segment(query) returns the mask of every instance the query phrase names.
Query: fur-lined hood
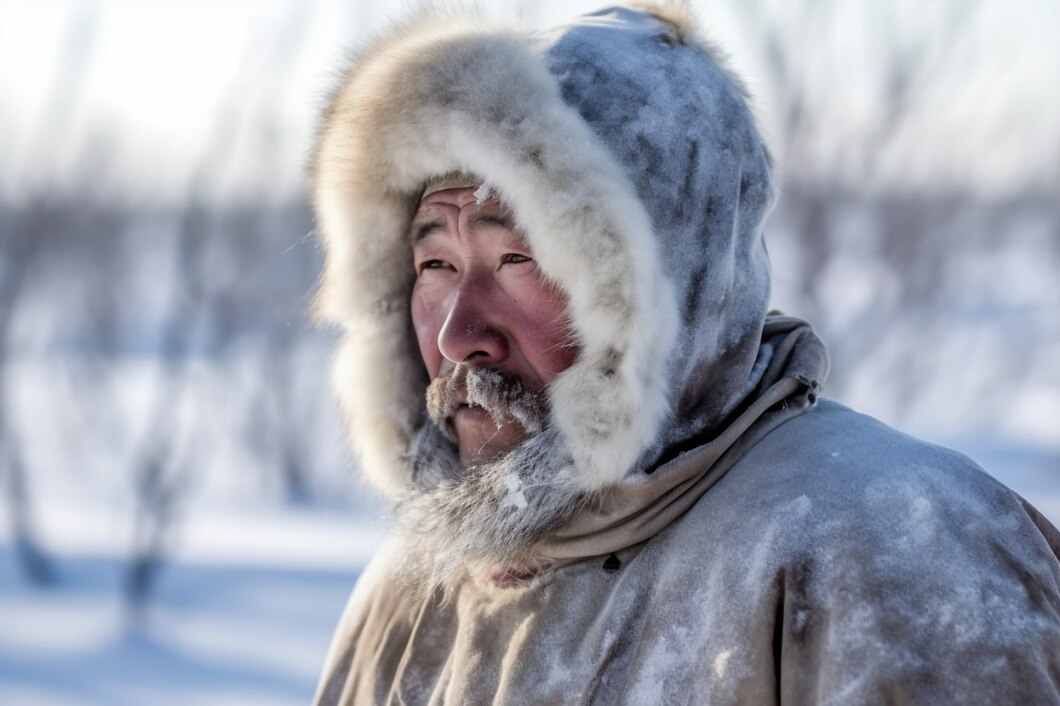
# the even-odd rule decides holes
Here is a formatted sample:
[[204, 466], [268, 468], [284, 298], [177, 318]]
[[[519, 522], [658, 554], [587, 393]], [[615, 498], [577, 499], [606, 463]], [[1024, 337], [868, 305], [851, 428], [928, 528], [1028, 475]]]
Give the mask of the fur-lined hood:
[[670, 10], [610, 8], [547, 33], [531, 34], [471, 17], [432, 14], [398, 26], [353, 61], [332, 98], [320, 130], [314, 158], [313, 201], [327, 256], [317, 312], [345, 330], [335, 363], [334, 381], [364, 473], [372, 484], [395, 498], [414, 485], [408, 447], [425, 420], [424, 394], [428, 381], [416, 344], [408, 307], [414, 275], [407, 229], [425, 181], [457, 169], [481, 176], [511, 209], [543, 272], [566, 293], [580, 357], [549, 386], [553, 425], [572, 462], [579, 491], [600, 490], [708, 436], [735, 413], [756, 383], [754, 373], [769, 295], [769, 267], [760, 229], [774, 199], [770, 160], [740, 88], [711, 47], [698, 39], [688, 18]]

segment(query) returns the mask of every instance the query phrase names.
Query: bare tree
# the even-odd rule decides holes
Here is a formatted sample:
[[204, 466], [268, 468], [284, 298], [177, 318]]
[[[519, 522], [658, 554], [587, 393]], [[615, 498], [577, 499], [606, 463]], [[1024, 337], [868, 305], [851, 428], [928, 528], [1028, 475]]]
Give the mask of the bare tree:
[[[266, 116], [277, 111], [266, 85], [274, 88], [286, 80], [292, 57], [306, 40], [307, 13], [299, 6], [279, 37], [267, 47], [264, 62], [248, 62], [231, 85], [190, 183], [188, 200], [181, 217], [173, 267], [181, 289], [173, 299], [160, 345], [160, 355], [167, 369], [159, 381], [153, 411], [132, 466], [137, 506], [134, 528], [134, 546], [127, 583], [127, 595], [133, 618], [141, 614], [167, 550], [181, 498], [187, 494], [194, 475], [177, 437], [176, 412], [187, 399], [187, 360], [193, 345], [197, 344], [217, 352], [231, 336], [221, 329], [233, 312], [231, 290], [238, 289], [246, 272], [238, 268], [225, 274], [209, 259], [218, 249], [209, 247], [219, 241], [243, 264], [251, 257], [262, 237], [261, 219], [237, 213], [235, 218], [219, 218], [214, 193], [236, 158], [237, 137], [246, 129], [242, 117], [253, 115], [260, 130], [254, 143], [263, 155], [271, 155], [275, 135]], [[269, 159], [260, 160], [263, 175], [269, 175]], [[301, 483], [297, 476], [291, 483]]]
[[[927, 330], [946, 315], [947, 275], [954, 251], [971, 246], [968, 238], [958, 242], [951, 224], [964, 219], [978, 197], [964, 186], [940, 183], [928, 190], [898, 180], [886, 160], [901, 137], [930, 113], [932, 103], [980, 11], [979, 3], [945, 2], [933, 7], [934, 21], [912, 26], [901, 20], [899, 6], [883, 3], [840, 3], [828, 0], [801, 3], [779, 12], [765, 1], [734, 3], [759, 53], [765, 74], [763, 91], [774, 99], [776, 138], [786, 163], [784, 195], [772, 224], [793, 241], [780, 276], [795, 296], [794, 306], [822, 329], [834, 361], [829, 387], [842, 397], [851, 380], [851, 373], [887, 339], [906, 332]], [[854, 263], [869, 263], [895, 285], [864, 299], [852, 315], [849, 297], [839, 308], [834, 289], [835, 274]], [[913, 346], [888, 381], [895, 399], [912, 399], [915, 387], [930, 376], [924, 352]], [[833, 114], [849, 99], [841, 94], [854, 85], [865, 106], [858, 121]], [[836, 91], [837, 65], [846, 67], [846, 82]], [[980, 149], [976, 144], [964, 144], [966, 150]]]
[[[10, 517], [17, 554], [27, 576], [36, 583], [49, 583], [55, 574], [37, 538], [27, 470], [21, 454], [19, 433], [8, 413], [11, 407], [8, 392], [8, 377], [11, 367], [6, 359], [8, 346], [0, 344], [0, 473], [3, 479], [4, 500]], [[0, 335], [6, 338], [27, 282], [37, 266], [50, 234], [61, 228], [61, 214], [50, 202], [39, 200], [18, 210], [3, 213], [4, 257], [0, 262]]]
[[[7, 207], [4, 227], [4, 258], [0, 266], [0, 448], [0, 471], [3, 475], [5, 496], [21, 563], [30, 579], [40, 582], [51, 580], [54, 573], [36, 538], [29, 480], [21, 451], [18, 433], [7, 413], [10, 408], [6, 379], [10, 369], [3, 359], [7, 348], [5, 338], [18, 306], [19, 299], [42, 257], [48, 254], [57, 234], [75, 225], [59, 194], [49, 193], [47, 187], [22, 208]], [[69, 18], [57, 72], [50, 84], [44, 103], [43, 115], [28, 143], [33, 155], [45, 154], [52, 141], [62, 130], [63, 122], [81, 100], [86, 68], [96, 33], [97, 14], [91, 9], [83, 8]]]

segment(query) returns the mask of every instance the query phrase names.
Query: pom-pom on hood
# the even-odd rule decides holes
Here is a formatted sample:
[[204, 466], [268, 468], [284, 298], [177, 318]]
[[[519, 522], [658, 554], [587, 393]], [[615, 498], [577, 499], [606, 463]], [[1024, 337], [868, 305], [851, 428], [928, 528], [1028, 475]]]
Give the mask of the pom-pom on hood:
[[334, 94], [320, 130], [314, 160], [314, 208], [327, 255], [317, 313], [345, 330], [335, 364], [334, 381], [366, 478], [395, 498], [414, 485], [408, 451], [417, 430], [426, 423], [423, 398], [428, 381], [416, 344], [408, 308], [414, 275], [407, 229], [425, 182], [444, 173], [466, 172], [481, 176], [512, 211], [543, 272], [568, 296], [572, 331], [581, 350], [575, 363], [548, 386], [552, 423], [572, 463], [575, 488], [588, 494], [610, 486], [629, 473], [647, 470], [672, 450], [711, 433], [735, 412], [750, 390], [769, 294], [769, 268], [760, 230], [774, 198], [768, 156], [738, 83], [725, 71], [714, 50], [696, 38], [689, 20], [673, 10], [610, 8], [546, 33], [529, 34], [471, 17], [433, 13], [396, 27], [354, 60]]

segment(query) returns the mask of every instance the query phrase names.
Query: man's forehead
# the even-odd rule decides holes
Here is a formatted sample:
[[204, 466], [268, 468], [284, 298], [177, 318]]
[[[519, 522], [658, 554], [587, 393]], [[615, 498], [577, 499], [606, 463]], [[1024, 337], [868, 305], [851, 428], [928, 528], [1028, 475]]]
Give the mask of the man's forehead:
[[469, 227], [495, 226], [508, 230], [523, 240], [523, 235], [516, 229], [513, 214], [493, 193], [484, 198], [477, 187], [461, 187], [432, 192], [422, 199], [410, 224], [410, 240], [414, 243], [435, 232], [447, 231], [457, 218], [465, 218]]
[[477, 187], [459, 187], [434, 191], [421, 198], [416, 212], [430, 211], [434, 207], [440, 205], [461, 208], [472, 205], [483, 205], [486, 200], [476, 197]]
[[472, 188], [477, 189], [483, 184], [483, 180], [477, 176], [466, 172], [454, 171], [431, 178], [426, 183], [420, 197], [421, 202], [436, 192], [458, 189]]

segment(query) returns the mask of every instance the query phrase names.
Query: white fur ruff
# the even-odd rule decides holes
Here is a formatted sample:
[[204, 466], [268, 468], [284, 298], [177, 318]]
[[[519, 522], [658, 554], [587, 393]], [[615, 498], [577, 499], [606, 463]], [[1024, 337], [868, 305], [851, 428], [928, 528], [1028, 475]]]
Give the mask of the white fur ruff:
[[366, 479], [406, 505], [414, 482], [409, 450], [423, 424], [426, 378], [413, 338], [408, 304], [414, 274], [406, 230], [419, 193], [428, 178], [456, 170], [477, 174], [510, 206], [543, 271], [568, 295], [571, 324], [581, 351], [576, 362], [549, 386], [554, 434], [570, 464], [565, 481], [574, 493], [591, 493], [619, 481], [653, 439], [668, 413], [666, 361], [677, 331], [677, 306], [658, 257], [649, 219], [621, 168], [573, 109], [564, 104], [556, 83], [524, 34], [448, 18], [428, 17], [401, 27], [355, 62], [336, 93], [320, 131], [315, 164], [315, 207], [327, 257], [318, 304], [319, 315], [344, 327], [344, 341], [335, 360], [334, 381]]

